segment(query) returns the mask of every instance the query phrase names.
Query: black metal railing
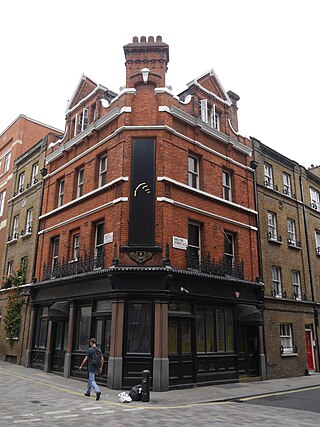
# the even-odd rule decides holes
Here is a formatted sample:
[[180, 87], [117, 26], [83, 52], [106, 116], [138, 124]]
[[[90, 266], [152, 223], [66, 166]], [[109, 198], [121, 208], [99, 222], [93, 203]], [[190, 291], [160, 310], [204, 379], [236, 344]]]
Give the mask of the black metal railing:
[[43, 280], [47, 280], [80, 274], [93, 271], [104, 268], [104, 253], [100, 253], [102, 254], [88, 256], [90, 255], [85, 254], [81, 258], [81, 255], [78, 259], [65, 262], [64, 257], [61, 263], [57, 262], [52, 266], [48, 267], [44, 263], [43, 274]]
[[194, 270], [213, 275], [224, 276], [229, 276], [244, 279], [244, 265], [243, 261], [238, 261], [234, 260], [230, 263], [230, 259], [227, 260], [223, 258], [219, 261], [215, 261], [209, 254], [204, 258], [201, 258], [188, 250], [186, 252], [187, 269]]

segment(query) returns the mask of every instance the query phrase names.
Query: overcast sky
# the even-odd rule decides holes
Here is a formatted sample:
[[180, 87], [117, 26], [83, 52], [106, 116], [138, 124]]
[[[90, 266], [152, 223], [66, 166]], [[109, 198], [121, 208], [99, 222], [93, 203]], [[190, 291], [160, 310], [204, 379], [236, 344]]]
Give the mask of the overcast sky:
[[243, 135], [253, 136], [288, 157], [307, 167], [320, 164], [319, 134], [320, 64], [319, 56], [320, 34], [320, 4], [318, 0], [203, 0], [199, 2], [180, 0], [141, 1], [125, 0], [120, 1], [104, 0], [56, 0], [52, 2], [36, 0], [1, 1], [0, 10], [1, 21], [0, 32], [0, 134], [20, 113], [63, 130], [66, 106], [83, 73], [97, 82], [117, 92], [125, 82], [125, 72], [123, 46], [131, 42], [133, 36], [161, 36], [169, 46], [170, 54], [166, 84], [171, 85], [175, 94], [184, 90], [188, 82], [213, 68], [226, 91], [231, 90], [239, 95], [239, 130]]

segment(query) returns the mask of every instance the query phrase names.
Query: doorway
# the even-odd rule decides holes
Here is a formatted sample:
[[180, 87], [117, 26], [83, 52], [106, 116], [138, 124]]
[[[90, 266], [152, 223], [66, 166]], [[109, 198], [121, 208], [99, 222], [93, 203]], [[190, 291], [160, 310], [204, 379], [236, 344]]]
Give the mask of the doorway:
[[67, 329], [68, 321], [58, 321], [53, 323], [53, 344], [52, 348], [51, 371], [54, 373], [64, 373], [64, 365], [66, 349], [67, 337]]
[[308, 370], [310, 371], [314, 371], [315, 369], [314, 353], [313, 342], [313, 336], [311, 327], [306, 327], [305, 329], [306, 349], [307, 354]]
[[258, 350], [259, 352], [258, 326], [246, 325], [239, 325], [238, 330], [238, 368], [239, 376], [253, 377], [259, 375]]
[[195, 378], [193, 354], [192, 325], [192, 319], [187, 317], [169, 317], [168, 332], [169, 372], [169, 381], [170, 385], [193, 383]]

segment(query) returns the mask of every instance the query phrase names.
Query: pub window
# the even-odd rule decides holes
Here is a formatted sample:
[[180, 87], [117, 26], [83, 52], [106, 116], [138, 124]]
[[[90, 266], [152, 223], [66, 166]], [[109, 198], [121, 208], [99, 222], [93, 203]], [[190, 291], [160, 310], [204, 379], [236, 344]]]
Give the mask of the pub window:
[[35, 348], [45, 349], [47, 344], [47, 333], [48, 319], [49, 307], [39, 307], [37, 321], [35, 339], [35, 345], [34, 343]]
[[134, 353], [151, 354], [151, 331], [152, 327], [151, 314], [151, 304], [147, 303], [130, 303], [128, 309], [128, 323], [127, 338], [127, 353]]
[[111, 320], [112, 304], [110, 300], [101, 300], [96, 302], [95, 307], [95, 311], [93, 314], [93, 322], [92, 335], [96, 337], [98, 347], [100, 347], [104, 354], [110, 354], [111, 330]]
[[78, 317], [76, 345], [76, 350], [81, 351], [86, 351], [88, 348], [88, 340], [90, 339], [91, 317], [91, 306], [83, 306], [79, 308]]
[[224, 313], [222, 309], [217, 309], [216, 312], [216, 324], [217, 344], [217, 352], [225, 352], [225, 328], [224, 317]]
[[176, 319], [169, 319], [168, 328], [168, 353], [171, 354], [177, 354], [178, 352], [178, 324]]

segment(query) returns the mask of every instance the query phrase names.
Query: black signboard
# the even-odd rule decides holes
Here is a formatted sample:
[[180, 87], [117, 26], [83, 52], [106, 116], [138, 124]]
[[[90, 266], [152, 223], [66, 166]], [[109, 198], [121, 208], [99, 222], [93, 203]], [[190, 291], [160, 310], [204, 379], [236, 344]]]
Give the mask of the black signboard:
[[143, 247], [144, 246], [154, 246], [155, 210], [155, 139], [150, 138], [146, 139], [132, 139], [132, 164], [131, 179], [130, 202], [129, 244], [131, 246]]

